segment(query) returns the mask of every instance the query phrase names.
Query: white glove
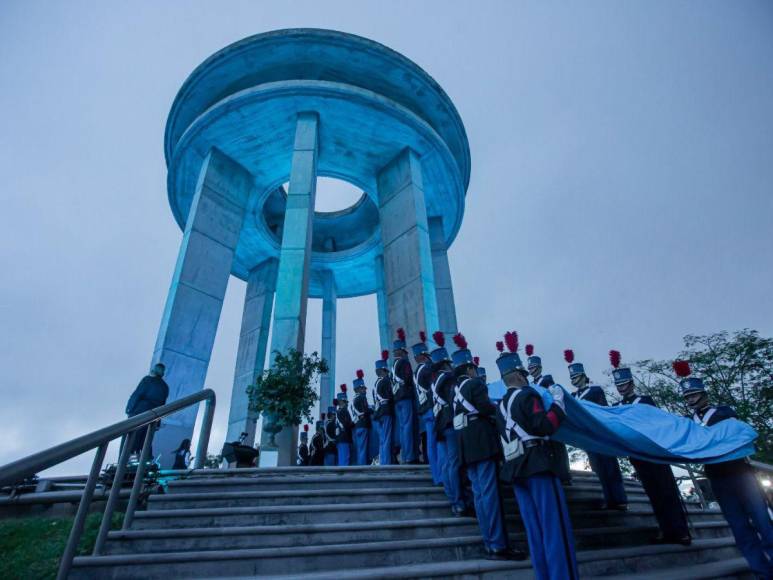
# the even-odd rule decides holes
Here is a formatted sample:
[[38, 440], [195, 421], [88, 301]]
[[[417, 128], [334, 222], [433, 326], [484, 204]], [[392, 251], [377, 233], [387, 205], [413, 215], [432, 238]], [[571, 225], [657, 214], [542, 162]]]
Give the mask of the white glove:
[[555, 385], [548, 388], [553, 398], [553, 402], [562, 409], [562, 411], [566, 412], [565, 403], [565, 392], [561, 386]]

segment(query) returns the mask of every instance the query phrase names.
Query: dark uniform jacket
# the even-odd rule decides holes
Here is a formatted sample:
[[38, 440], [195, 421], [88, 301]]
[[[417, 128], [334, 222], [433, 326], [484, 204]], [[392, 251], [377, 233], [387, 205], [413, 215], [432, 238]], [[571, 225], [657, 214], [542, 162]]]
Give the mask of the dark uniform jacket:
[[421, 363], [417, 369], [414, 376], [414, 381], [416, 386], [418, 406], [418, 414], [422, 415], [433, 407], [432, 386], [432, 374], [431, 364], [425, 363]]
[[316, 432], [312, 437], [309, 448], [310, 462], [309, 464], [315, 466], [319, 466], [324, 464], [324, 436], [322, 432]]
[[456, 381], [453, 372], [441, 372], [436, 378], [433, 389], [436, 397], [444, 404], [438, 409], [436, 407], [434, 427], [438, 440], [446, 440], [442, 433], [447, 429], [453, 427], [453, 403]]
[[[510, 410], [510, 416], [527, 434], [535, 436], [550, 436], [558, 429], [565, 416], [564, 412], [554, 403], [547, 411], [539, 394], [534, 388], [527, 386], [520, 389], [509, 388], [499, 406], [498, 425], [500, 436], [506, 440], [512, 440], [517, 436], [513, 429], [508, 433], [503, 412], [507, 412], [512, 397], [517, 397]], [[525, 442], [523, 455], [505, 462], [501, 471], [501, 478], [509, 483], [519, 478], [524, 478], [543, 473], [549, 473], [560, 477], [563, 469], [561, 459], [554, 446]]]
[[[730, 476], [750, 470], [752, 466], [744, 459], [738, 459], [714, 464], [705, 464], [705, 473], [708, 478], [717, 477]], [[700, 411], [694, 412], [691, 418], [698, 421], [707, 426], [711, 426], [717, 423], [730, 418], [738, 418], [736, 412], [731, 407], [722, 405], [723, 406], [710, 406]]]
[[169, 394], [169, 388], [166, 382], [161, 377], [149, 375], [142, 379], [131, 396], [126, 407], [126, 414], [131, 417], [154, 408], [165, 404]]
[[384, 416], [389, 416], [394, 415], [394, 400], [391, 381], [388, 375], [377, 379], [374, 398], [376, 402], [376, 406], [374, 416], [377, 420]]
[[399, 401], [407, 399], [412, 399], [415, 395], [413, 372], [411, 364], [408, 358], [400, 358], [395, 361], [393, 368], [393, 373], [394, 377], [392, 387], [395, 401]]
[[330, 418], [325, 422], [324, 432], [325, 436], [324, 453], [336, 453], [336, 443], [337, 435], [336, 422], [335, 418]]
[[297, 466], [305, 466], [309, 465], [310, 458], [308, 445], [305, 443], [300, 443], [298, 450], [298, 455]]
[[467, 465], [486, 460], [496, 460], [501, 456], [499, 439], [496, 424], [496, 415], [497, 407], [490, 401], [485, 383], [479, 378], [459, 377], [457, 390], [461, 396], [475, 409], [476, 413], [472, 413], [456, 396], [454, 403], [454, 416], [467, 415], [467, 425], [457, 432], [460, 434], [460, 446], [462, 462]]
[[[371, 420], [370, 416], [372, 412], [368, 404], [366, 393], [358, 393], [355, 397], [352, 403], [353, 407], [358, 414], [358, 418], [354, 425], [354, 429], [364, 428], [369, 429], [371, 426]], [[356, 416], [352, 412], [353, 417]]]
[[354, 426], [350, 413], [347, 407], [342, 406], [337, 408], [336, 413], [336, 443], [352, 443], [352, 430]]
[[608, 406], [605, 391], [599, 386], [593, 385], [575, 391], [572, 396], [577, 399], [592, 402], [601, 406]]

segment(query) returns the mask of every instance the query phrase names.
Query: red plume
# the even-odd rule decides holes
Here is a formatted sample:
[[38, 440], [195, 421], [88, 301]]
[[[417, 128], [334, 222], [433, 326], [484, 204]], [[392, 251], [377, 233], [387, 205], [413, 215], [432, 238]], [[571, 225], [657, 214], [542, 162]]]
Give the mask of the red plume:
[[358, 379], [363, 379], [364, 377], [364, 373], [362, 369], [358, 369], [356, 372], [356, 375]]
[[340, 389], [342, 393], [346, 393], [347, 391], [347, 385], [345, 384], [341, 384], [340, 387]]
[[480, 358], [476, 356], [474, 357], [473, 358], [473, 363], [475, 366], [479, 366], [480, 362]]
[[381, 354], [381, 358], [385, 361], [388, 360], [389, 356], [389, 351], [387, 350], [383, 350]]
[[304, 426], [304, 432], [308, 432], [309, 430], [309, 426], [310, 425], [306, 424]]
[[499, 352], [502, 353], [503, 353], [504, 349], [504, 343], [501, 341], [497, 341], [496, 343], [496, 347]]
[[426, 342], [427, 338], [426, 332], [422, 330], [422, 331], [419, 332], [419, 338], [422, 343]]
[[531, 344], [527, 344], [525, 347], [525, 352], [527, 356], [532, 356], [534, 352], [534, 346]]
[[463, 334], [459, 333], [457, 333], [457, 334], [453, 336], [453, 340], [456, 345], [460, 350], [465, 349], [467, 349], [468, 345], [468, 344]]
[[573, 350], [569, 349], [565, 349], [567, 350], [564, 350], [564, 358], [566, 362], [570, 364], [573, 363], [574, 359], [574, 354]]
[[396, 332], [397, 334], [398, 339], [402, 341], [405, 341], [406, 337], [405, 330], [401, 327], [402, 328], [398, 328]]
[[683, 378], [688, 377], [691, 373], [689, 362], [681, 360], [677, 360], [672, 363], [673, 370], [674, 370], [678, 378]]
[[444, 347], [445, 343], [445, 336], [443, 332], [441, 331], [437, 331], [432, 334], [434, 342], [437, 344], [438, 347]]
[[621, 362], [621, 353], [616, 350], [609, 350], [609, 359], [611, 364], [613, 368], [617, 369]]
[[512, 353], [516, 353], [518, 349], [519, 343], [518, 335], [516, 331], [512, 331], [510, 332], [506, 332], [504, 336], [505, 342], [509, 351]]

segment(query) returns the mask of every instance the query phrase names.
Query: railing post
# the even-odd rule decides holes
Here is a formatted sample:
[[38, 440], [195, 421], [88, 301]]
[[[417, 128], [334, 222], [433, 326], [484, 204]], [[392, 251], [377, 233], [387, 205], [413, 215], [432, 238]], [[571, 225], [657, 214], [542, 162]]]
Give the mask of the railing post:
[[116, 504], [118, 500], [123, 481], [128, 458], [133, 447], [134, 442], [137, 435], [137, 431], [133, 431], [123, 438], [123, 444], [119, 457], [113, 481], [106, 505], [102, 520], [93, 551], [93, 555], [99, 555], [102, 553], [107, 536], [111, 526], [112, 517]]
[[57, 576], [57, 580], [66, 580], [72, 565], [72, 564], [84, 526], [85, 521], [93, 496], [97, 481], [106, 452], [108, 444], [108, 442], [104, 442], [97, 449], [86, 485], [84, 489], [68, 540], [67, 544], [61, 559]]
[[194, 461], [194, 469], [199, 469], [203, 467], [203, 463], [206, 457], [214, 414], [214, 403], [212, 398], [207, 398], [205, 404], [204, 416], [203, 418], [202, 425], [196, 451], [196, 455]]
[[132, 488], [123, 523], [122, 529], [126, 530], [131, 526], [138, 501], [144, 478], [145, 467], [152, 445], [152, 441], [158, 422], [156, 421], [148, 425], [147, 433], [144, 441]]

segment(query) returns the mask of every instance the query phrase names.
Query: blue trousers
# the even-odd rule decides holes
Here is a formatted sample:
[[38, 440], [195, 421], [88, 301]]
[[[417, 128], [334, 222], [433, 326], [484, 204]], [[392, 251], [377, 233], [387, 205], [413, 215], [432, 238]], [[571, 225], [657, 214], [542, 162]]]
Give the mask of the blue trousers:
[[372, 418], [371, 423], [371, 427], [368, 438], [368, 463], [371, 463], [372, 460], [379, 457], [380, 441], [380, 430], [379, 432], [380, 421]]
[[379, 459], [380, 465], [392, 465], [392, 451], [393, 423], [394, 417], [391, 415], [382, 415], [380, 419], [379, 435], [380, 441]]
[[768, 514], [766, 500], [752, 472], [748, 472], [724, 476], [710, 476], [711, 486], [723, 513], [732, 531], [738, 547], [755, 574], [763, 578], [773, 578], [773, 525]]
[[573, 533], [563, 489], [558, 478], [550, 474], [540, 474], [515, 481], [514, 490], [526, 532], [531, 558], [536, 580], [574, 580], [580, 578], [576, 560]]
[[324, 458], [324, 465], [327, 466], [336, 466], [337, 464], [337, 455], [334, 451], [329, 453], [325, 453]]
[[416, 440], [414, 409], [414, 403], [413, 399], [404, 399], [396, 402], [395, 406], [398, 425], [398, 433], [400, 444], [402, 464], [416, 461], [415, 448], [415, 438]]
[[460, 478], [461, 461], [459, 445], [456, 431], [452, 428], [448, 428], [443, 433], [445, 441], [437, 443], [439, 455], [442, 455], [442, 463], [443, 481], [445, 492], [450, 501], [454, 510], [463, 510], [465, 506]]
[[422, 427], [426, 432], [427, 459], [429, 463], [433, 481], [436, 485], [442, 483], [443, 479], [438, 460], [437, 442], [434, 427], [434, 415], [431, 407], [420, 418]]
[[351, 457], [351, 443], [339, 442], [337, 445], [337, 466], [349, 466]]
[[596, 474], [599, 479], [602, 489], [605, 501], [609, 506], [624, 504], [628, 503], [627, 496], [625, 491], [621, 473], [618, 462], [616, 457], [609, 456], [592, 453], [588, 453], [589, 462], [592, 469]]
[[369, 465], [369, 429], [364, 427], [359, 428], [355, 428], [353, 434], [354, 438], [355, 456], [355, 465]]
[[508, 543], [505, 531], [500, 501], [496, 466], [493, 460], [485, 460], [467, 465], [467, 472], [472, 484], [475, 508], [485, 547], [492, 550], [506, 549]]

